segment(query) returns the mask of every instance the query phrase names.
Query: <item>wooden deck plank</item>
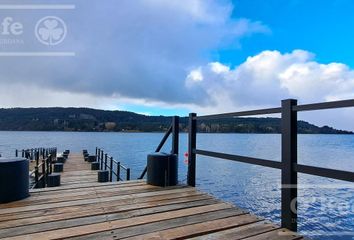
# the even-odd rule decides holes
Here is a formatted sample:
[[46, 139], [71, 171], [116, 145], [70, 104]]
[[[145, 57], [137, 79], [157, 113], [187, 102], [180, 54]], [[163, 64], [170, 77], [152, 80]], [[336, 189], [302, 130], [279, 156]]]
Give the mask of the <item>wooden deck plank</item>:
[[147, 239], [174, 239], [187, 238], [202, 234], [208, 234], [208, 233], [239, 226], [256, 222], [261, 220], [254, 215], [246, 214], [242, 215], [233, 217], [228, 217], [220, 219], [198, 223], [196, 224], [190, 224], [185, 226], [174, 228], [169, 229], [162, 231], [158, 231], [151, 233], [143, 235], [139, 235], [129, 238], [125, 238], [130, 240]]
[[149, 223], [162, 221], [166, 220], [180, 217], [193, 215], [225, 209], [230, 209], [233, 207], [229, 204], [223, 203], [218, 203], [209, 205], [178, 210], [170, 211], [161, 213], [151, 214], [144, 216], [140, 216], [131, 218], [112, 221], [94, 224], [90, 224], [81, 226], [62, 229], [59, 229], [31, 234], [28, 234], [14, 237], [4, 238], [2, 239], [34, 239], [38, 240], [45, 239], [57, 239], [81, 236], [94, 233], [107, 231], [114, 229], [121, 228]]
[[[74, 213], [79, 214], [81, 211], [86, 212], [91, 212], [96, 208], [100, 208], [105, 207], [109, 209], [111, 205], [112, 206], [118, 206], [126, 204], [136, 204], [146, 202], [155, 202], [160, 200], [169, 199], [182, 198], [191, 196], [200, 195], [201, 193], [194, 191], [181, 191], [171, 190], [167, 192], [165, 191], [158, 191], [162, 194], [154, 194], [154, 196], [146, 197], [146, 194], [142, 197], [136, 196], [139, 194], [132, 194], [128, 199], [123, 196], [119, 196], [113, 197], [109, 199], [111, 201], [95, 201], [91, 203], [82, 205], [73, 205], [65, 207], [60, 208], [56, 208], [36, 209], [30, 211], [14, 213], [0, 215], [1, 222], [15, 219], [32, 218], [39, 216], [51, 216], [59, 214], [68, 213]], [[141, 194], [138, 195], [142, 196]], [[97, 204], [100, 203], [100, 205]]]
[[151, 223], [122, 228], [114, 229], [104, 232], [87, 235], [74, 238], [72, 239], [97, 239], [114, 238], [114, 236], [120, 239], [127, 238], [139, 235], [138, 239], [141, 239], [141, 235], [173, 228], [181, 227], [185, 227], [192, 224], [205, 222], [208, 221], [236, 216], [244, 215], [244, 211], [233, 209], [225, 209], [223, 210], [214, 211], [188, 216], [180, 217], [162, 221]]
[[[28, 218], [17, 219], [8, 221], [0, 222], [0, 229], [5, 228], [18, 226], [22, 226], [28, 224], [32, 224], [48, 222], [60, 220], [65, 220], [73, 218], [78, 218], [86, 216], [93, 216], [101, 214], [111, 214], [124, 211], [139, 210], [139, 209], [148, 208], [158, 207], [171, 204], [184, 203], [192, 201], [211, 200], [215, 203], [218, 201], [208, 196], [199, 194], [200, 195], [193, 195], [189, 197], [164, 199], [159, 200], [155, 201], [147, 201], [139, 203], [124, 203], [126, 202], [121, 203], [117, 202], [113, 203], [118, 205], [109, 206], [105, 206], [101, 204], [97, 206], [91, 206], [87, 208], [82, 209], [75, 209], [71, 208], [65, 211], [55, 212], [45, 216], [32, 217], [28, 216]], [[109, 216], [106, 217], [109, 218]]]
[[181, 185], [164, 188], [147, 185], [144, 180], [136, 180], [125, 182], [97, 183], [97, 171], [90, 171], [90, 164], [84, 161], [81, 154], [71, 154], [61, 174], [62, 185], [58, 187], [30, 190], [30, 198], [7, 204], [0, 204], [0, 239], [61, 239], [65, 238], [80, 239], [176, 239], [184, 238], [203, 239], [247, 239], [251, 240], [270, 239], [289, 240], [302, 239], [300, 236], [267, 222], [228, 203], [224, 203], [205, 193], [199, 192], [194, 188]]
[[246, 238], [244, 239], [247, 240], [265, 240], [263, 239], [270, 240], [294, 240], [303, 239], [303, 237], [289, 231], [285, 229], [277, 229], [275, 230], [261, 234], [254, 236]]
[[238, 227], [230, 228], [232, 229], [223, 230], [208, 234], [205, 234], [197, 237], [189, 238], [192, 240], [208, 240], [212, 239], [219, 240], [228, 239], [239, 240], [248, 237], [254, 236], [277, 229], [281, 228], [271, 223], [269, 223], [265, 221], [259, 221], [261, 222], [257, 222]]
[[189, 202], [171, 201], [167, 201], [162, 204], [166, 204], [155, 207], [151, 207], [151, 204], [142, 204], [139, 206], [135, 206], [130, 210], [111, 211], [109, 214], [104, 211], [100, 212], [95, 212], [95, 214], [90, 213], [87, 217], [71, 216], [71, 218], [66, 216], [63, 220], [55, 221], [51, 219], [47, 221], [42, 221], [42, 223], [33, 224], [34, 221], [28, 222], [31, 224], [27, 225], [25, 221], [15, 227], [8, 227], [4, 229], [0, 229], [0, 236], [3, 237], [15, 236], [19, 235], [32, 233], [46, 231], [54, 229], [59, 229], [78, 226], [103, 222], [133, 217], [156, 213], [164, 212], [174, 210], [199, 206], [203, 206], [217, 203], [216, 200], [211, 198], [207, 199], [203, 199], [199, 198], [191, 198]]
[[117, 182], [97, 183], [86, 183], [78, 185], [70, 186], [63, 187], [63, 186], [49, 188], [37, 189], [31, 189], [30, 191], [30, 195], [33, 196], [44, 195], [49, 194], [47, 195], [53, 196], [58, 192], [62, 193], [67, 192], [77, 192], [77, 190], [83, 191], [86, 189], [103, 189], [109, 187], [125, 187], [133, 185], [144, 185], [147, 183], [144, 181], [140, 181], [142, 180], [136, 181], [132, 180], [128, 182]]
[[135, 193], [123, 195], [115, 195], [110, 197], [100, 198], [99, 197], [95, 198], [80, 200], [70, 201], [55, 203], [41, 204], [30, 206], [17, 207], [2, 209], [0, 209], [0, 215], [5, 214], [11, 214], [19, 212], [24, 212], [34, 210], [38, 210], [58, 208], [66, 207], [71, 206], [78, 206], [97, 203], [102, 202], [109, 202], [113, 200], [134, 199], [140, 197], [147, 197], [161, 195], [176, 192], [195, 191], [192, 187], [191, 189], [185, 188], [179, 189], [173, 189], [169, 190], [159, 189], [151, 189], [150, 192], [147, 190], [143, 192], [139, 193]]
[[17, 207], [41, 205], [41, 204], [56, 203], [70, 201], [88, 199], [100, 197], [107, 197], [114, 196], [118, 194], [123, 195], [140, 192], [143, 192], [148, 189], [159, 189], [153, 186], [147, 185], [142, 185], [140, 186], [132, 186], [128, 188], [111, 188], [104, 191], [95, 190], [91, 190], [80, 192], [76, 191], [76, 193], [58, 195], [55, 197], [48, 196], [35, 198], [30, 198], [29, 200], [20, 202], [5, 204], [0, 209]]

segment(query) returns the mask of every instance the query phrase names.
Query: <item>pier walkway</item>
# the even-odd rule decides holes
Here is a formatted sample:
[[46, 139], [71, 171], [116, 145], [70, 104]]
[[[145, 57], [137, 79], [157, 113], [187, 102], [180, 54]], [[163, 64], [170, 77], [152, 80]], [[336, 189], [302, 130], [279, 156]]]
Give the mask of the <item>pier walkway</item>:
[[240, 209], [228, 203], [223, 202], [194, 188], [183, 185], [164, 188], [149, 185], [143, 180], [136, 180], [121, 182], [98, 183], [96, 171], [90, 171], [90, 164], [84, 161], [81, 154], [70, 154], [68, 159], [64, 166], [64, 171], [61, 175], [62, 186], [56, 187], [30, 190], [31, 196], [24, 200], [0, 205], [0, 239], [7, 239], [100, 239], [184, 239], [188, 238], [197, 239], [245, 239], [249, 240], [276, 239], [286, 240], [303, 239], [302, 237]]

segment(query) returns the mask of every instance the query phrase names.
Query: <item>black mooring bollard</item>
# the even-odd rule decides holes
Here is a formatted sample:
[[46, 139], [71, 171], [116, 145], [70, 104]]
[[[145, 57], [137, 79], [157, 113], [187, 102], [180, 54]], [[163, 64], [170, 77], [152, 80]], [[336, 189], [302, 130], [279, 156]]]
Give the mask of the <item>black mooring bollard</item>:
[[91, 165], [91, 170], [99, 170], [100, 166], [100, 163], [98, 162], [92, 162]]
[[90, 155], [89, 154], [88, 159], [87, 161], [91, 163], [94, 162], [96, 162], [96, 156], [94, 155]]
[[29, 196], [29, 178], [28, 174], [29, 166], [29, 161], [24, 158], [14, 158], [10, 159], [4, 158], [0, 158], [0, 203], [12, 202], [18, 200], [23, 199]]
[[153, 153], [148, 155], [147, 160], [147, 183], [152, 185], [159, 186], [172, 186], [177, 185], [178, 181], [178, 158], [176, 154], [169, 154], [160, 152], [158, 153]]
[[57, 157], [57, 162], [60, 163], [65, 163], [66, 159], [63, 157]]
[[109, 178], [109, 171], [107, 170], [99, 170], [98, 173], [98, 182], [108, 182]]
[[49, 174], [47, 177], [47, 187], [55, 187], [60, 186], [60, 174], [58, 173], [51, 173], [53, 174]]
[[63, 168], [64, 164], [62, 163], [55, 163], [54, 166], [54, 172], [58, 173], [59, 172], [63, 172]]

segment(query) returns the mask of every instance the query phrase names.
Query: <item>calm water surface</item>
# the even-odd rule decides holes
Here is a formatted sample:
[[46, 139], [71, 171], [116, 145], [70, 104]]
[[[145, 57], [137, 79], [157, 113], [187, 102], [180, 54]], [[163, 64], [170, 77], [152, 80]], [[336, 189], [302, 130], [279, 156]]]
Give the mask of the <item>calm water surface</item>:
[[[280, 222], [280, 171], [272, 169], [224, 160], [197, 156], [197, 182], [198, 188], [226, 201], [231, 202], [254, 213], [276, 222]], [[146, 164], [146, 155], [155, 149], [164, 133], [109, 133], [45, 132], [0, 132], [0, 153], [4, 156], [14, 156], [15, 149], [56, 146], [60, 150], [70, 149], [73, 153], [86, 149], [93, 153], [96, 146], [103, 148], [113, 156], [132, 169], [132, 177], [137, 179]], [[354, 239], [354, 184], [330, 179], [299, 174], [299, 183], [301, 187], [299, 191], [298, 209], [300, 232], [314, 239]], [[331, 168], [349, 171], [354, 171], [354, 136], [348, 135], [299, 135], [298, 161], [302, 164]], [[280, 135], [276, 134], [198, 134], [197, 147], [202, 149], [262, 158], [280, 161]], [[184, 162], [184, 154], [187, 150], [187, 134], [181, 134], [180, 143], [179, 180], [185, 183], [187, 166]], [[167, 144], [163, 150], [168, 152], [171, 144]]]

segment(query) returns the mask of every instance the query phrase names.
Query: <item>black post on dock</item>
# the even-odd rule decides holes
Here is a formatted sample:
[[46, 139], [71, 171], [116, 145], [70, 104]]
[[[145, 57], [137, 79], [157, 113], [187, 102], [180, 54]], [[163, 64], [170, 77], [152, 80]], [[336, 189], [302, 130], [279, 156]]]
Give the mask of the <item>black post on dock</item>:
[[120, 162], [117, 162], [117, 181], [120, 181]]
[[297, 112], [292, 110], [293, 106], [297, 106], [297, 101], [293, 99], [282, 100], [281, 124], [282, 142], [282, 164], [283, 166], [281, 176], [281, 182], [282, 186], [281, 191], [281, 223], [282, 227], [296, 232], [297, 230], [297, 173], [294, 168], [297, 163]]
[[96, 161], [98, 161], [100, 165], [100, 169], [101, 171], [103, 167], [102, 162], [100, 156], [100, 148], [97, 148], [96, 159]]
[[18, 157], [18, 150], [16, 148], [15, 152], [15, 156]]
[[46, 185], [46, 177], [47, 177], [46, 175], [46, 171], [45, 167], [46, 169], [45, 163], [46, 165], [44, 158], [42, 161], [42, 187], [44, 188]]
[[[102, 161], [103, 162], [104, 159], [103, 155], [104, 155], [103, 150], [101, 149], [101, 156], [100, 157]], [[102, 169], [103, 169], [103, 166]], [[103, 164], [103, 163], [102, 163]]]
[[49, 158], [49, 174], [52, 174], [53, 170], [52, 167], [53, 157], [55, 157], [51, 154]]
[[126, 180], [129, 181], [130, 179], [130, 168], [127, 168], [126, 173], [127, 173]]
[[109, 181], [112, 182], [113, 176], [113, 157], [110, 157], [110, 177]]
[[189, 118], [188, 143], [188, 165], [187, 182], [189, 186], [191, 186], [195, 187], [196, 173], [196, 156], [195, 152], [196, 146], [196, 138], [197, 128], [196, 119], [196, 115], [195, 113], [191, 113], [189, 114]]
[[179, 152], [179, 118], [178, 116], [174, 116], [172, 120], [172, 151], [170, 151], [174, 154], [178, 154]]
[[98, 158], [101, 162], [102, 159], [101, 158], [101, 150], [102, 149], [98, 148]]
[[107, 170], [107, 154], [108, 153], [104, 154], [104, 170]]
[[35, 172], [35, 187], [38, 187], [39, 175], [38, 161], [37, 163], [36, 161]]

